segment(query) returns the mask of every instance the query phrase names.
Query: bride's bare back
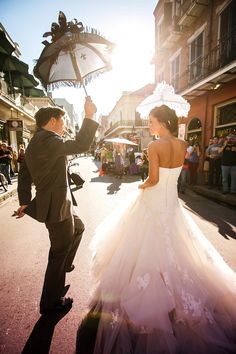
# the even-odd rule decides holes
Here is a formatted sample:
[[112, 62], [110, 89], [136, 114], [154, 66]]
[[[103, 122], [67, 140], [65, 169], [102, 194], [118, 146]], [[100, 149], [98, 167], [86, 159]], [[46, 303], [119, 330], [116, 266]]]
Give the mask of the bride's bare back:
[[163, 137], [159, 139], [150, 143], [148, 147], [149, 171], [149, 176], [143, 184], [138, 187], [144, 189], [145, 188], [150, 187], [158, 183], [159, 179], [159, 167], [166, 168], [175, 168], [179, 167], [183, 165], [184, 159], [186, 152], [187, 145], [185, 141], [178, 139], [174, 137]]
[[164, 137], [152, 142], [151, 144], [158, 157], [159, 163], [159, 167], [168, 168], [175, 168], [181, 166], [183, 164], [187, 146], [185, 141], [175, 138], [176, 137], [170, 138], [164, 138]]

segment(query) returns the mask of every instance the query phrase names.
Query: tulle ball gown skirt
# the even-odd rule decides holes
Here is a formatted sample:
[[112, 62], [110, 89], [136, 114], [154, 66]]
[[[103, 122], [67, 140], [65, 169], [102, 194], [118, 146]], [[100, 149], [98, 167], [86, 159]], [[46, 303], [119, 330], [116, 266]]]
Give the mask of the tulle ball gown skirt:
[[180, 169], [161, 169], [160, 181], [156, 186], [139, 191], [133, 195], [98, 227], [91, 244], [92, 254], [91, 274], [92, 278], [92, 291], [88, 314], [79, 326], [77, 337], [77, 354], [208, 354], [236, 354], [236, 275], [217, 252], [178, 201], [176, 185]]

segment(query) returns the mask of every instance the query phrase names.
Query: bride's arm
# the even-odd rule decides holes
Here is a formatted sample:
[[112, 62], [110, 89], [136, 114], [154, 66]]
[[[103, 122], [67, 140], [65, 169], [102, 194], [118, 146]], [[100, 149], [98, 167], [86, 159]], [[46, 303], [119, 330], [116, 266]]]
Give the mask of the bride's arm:
[[156, 147], [156, 144], [152, 142], [152, 143], [148, 145], [148, 150], [149, 170], [149, 174], [147, 178], [143, 183], [138, 186], [138, 188], [143, 189], [153, 186], [158, 183], [159, 179], [159, 159]]

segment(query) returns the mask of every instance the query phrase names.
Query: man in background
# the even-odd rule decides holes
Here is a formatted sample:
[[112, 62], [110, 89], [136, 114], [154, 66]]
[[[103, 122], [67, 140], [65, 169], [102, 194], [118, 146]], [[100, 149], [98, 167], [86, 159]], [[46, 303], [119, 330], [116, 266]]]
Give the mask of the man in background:
[[2, 142], [0, 150], [0, 171], [6, 178], [9, 185], [11, 185], [12, 184], [10, 176], [10, 168], [12, 156], [12, 152], [8, 149], [8, 146], [6, 142]]

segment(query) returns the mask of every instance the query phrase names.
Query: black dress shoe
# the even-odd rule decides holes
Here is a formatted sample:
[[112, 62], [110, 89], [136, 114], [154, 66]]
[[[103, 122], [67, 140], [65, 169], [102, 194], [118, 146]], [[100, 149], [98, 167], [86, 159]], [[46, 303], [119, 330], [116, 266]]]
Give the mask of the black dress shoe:
[[66, 270], [67, 273], [72, 272], [75, 268], [75, 266], [73, 264], [68, 268]]
[[42, 315], [45, 314], [61, 312], [65, 311], [72, 307], [73, 299], [74, 298], [67, 297], [69, 298], [63, 297], [57, 302], [55, 306], [51, 308], [47, 308], [40, 310], [40, 312]]

